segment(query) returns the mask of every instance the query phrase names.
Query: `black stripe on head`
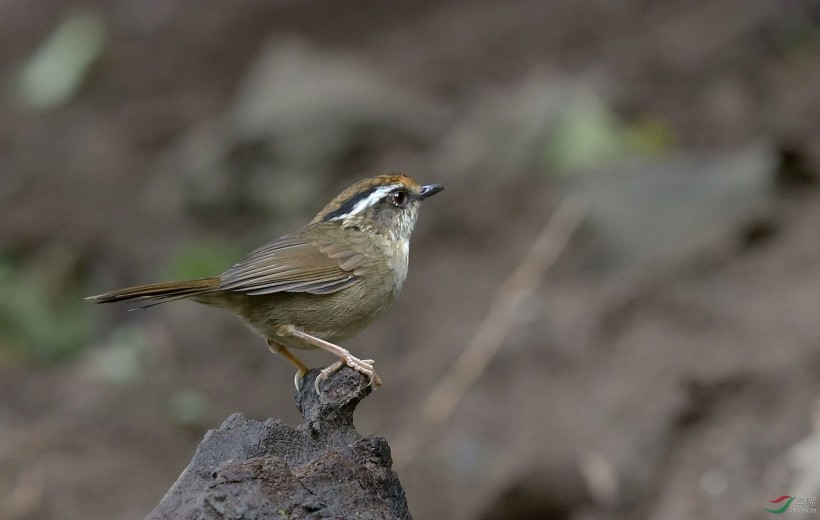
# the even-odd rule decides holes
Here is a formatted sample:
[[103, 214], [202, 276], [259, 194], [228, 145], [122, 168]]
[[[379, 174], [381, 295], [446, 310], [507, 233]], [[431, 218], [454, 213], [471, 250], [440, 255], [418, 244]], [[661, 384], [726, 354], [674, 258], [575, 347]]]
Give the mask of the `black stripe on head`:
[[335, 210], [325, 215], [322, 221], [327, 222], [336, 219], [352, 212], [356, 205], [358, 203], [366, 199], [374, 193], [378, 189], [384, 188], [382, 186], [373, 186], [358, 193], [346, 200]]

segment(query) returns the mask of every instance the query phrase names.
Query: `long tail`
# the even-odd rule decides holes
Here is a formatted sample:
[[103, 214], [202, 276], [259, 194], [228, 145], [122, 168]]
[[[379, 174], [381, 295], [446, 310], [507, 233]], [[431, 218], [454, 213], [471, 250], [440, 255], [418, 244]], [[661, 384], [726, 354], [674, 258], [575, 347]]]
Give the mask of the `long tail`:
[[142, 306], [146, 307], [175, 300], [218, 290], [220, 283], [219, 277], [194, 280], [158, 283], [125, 288], [93, 296], [87, 297], [86, 300], [96, 303], [104, 303], [126, 301], [146, 301], [151, 302]]

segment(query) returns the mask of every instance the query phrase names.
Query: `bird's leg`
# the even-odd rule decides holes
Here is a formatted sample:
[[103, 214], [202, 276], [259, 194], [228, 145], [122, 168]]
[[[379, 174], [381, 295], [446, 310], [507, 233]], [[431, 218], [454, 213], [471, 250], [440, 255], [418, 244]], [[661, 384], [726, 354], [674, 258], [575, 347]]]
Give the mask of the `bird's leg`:
[[282, 355], [286, 359], [298, 368], [298, 370], [294, 377], [294, 383], [298, 392], [300, 385], [300, 381], [308, 371], [308, 367], [294, 355], [283, 345], [271, 339], [266, 339], [268, 347], [273, 353]]
[[381, 385], [382, 381], [376, 373], [373, 366], [374, 360], [361, 360], [351, 355], [349, 351], [339, 346], [298, 330], [294, 325], [286, 325], [278, 327], [277, 334], [285, 336], [291, 336], [296, 337], [312, 345], [325, 350], [337, 356], [340, 360], [321, 371], [321, 373], [317, 376], [315, 384], [317, 392], [319, 383], [333, 373], [343, 366], [348, 366], [359, 372], [368, 376], [369, 380], [368, 384], [377, 387]]

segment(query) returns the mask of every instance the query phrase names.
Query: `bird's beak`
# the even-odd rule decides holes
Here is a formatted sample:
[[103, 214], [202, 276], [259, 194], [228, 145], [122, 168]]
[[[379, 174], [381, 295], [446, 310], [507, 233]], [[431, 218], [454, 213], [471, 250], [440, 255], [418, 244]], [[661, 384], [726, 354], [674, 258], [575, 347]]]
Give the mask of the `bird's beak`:
[[426, 185], [422, 187], [417, 199], [421, 200], [429, 197], [443, 190], [444, 186], [436, 184], [432, 184], [430, 185]]

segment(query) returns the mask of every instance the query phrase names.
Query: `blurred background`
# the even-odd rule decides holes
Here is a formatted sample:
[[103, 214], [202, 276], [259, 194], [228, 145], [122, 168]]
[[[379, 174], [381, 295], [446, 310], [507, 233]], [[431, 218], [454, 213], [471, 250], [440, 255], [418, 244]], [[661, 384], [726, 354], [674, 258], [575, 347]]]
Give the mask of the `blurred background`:
[[[256, 246], [305, 224], [334, 194], [360, 178], [395, 170], [448, 188], [425, 204], [415, 233], [410, 273], [402, 295], [382, 319], [345, 345], [361, 358], [374, 357], [385, 384], [357, 411], [357, 429], [387, 437], [414, 516], [421, 519], [683, 519], [768, 518], [769, 501], [784, 495], [815, 498], [820, 492], [820, 86], [820, 3], [807, 0], [718, 0], [707, 2], [621, 0], [348, 2], [319, 1], [5, 0], [0, 9], [0, 519], [138, 519], [149, 513], [186, 465], [205, 432], [234, 412], [299, 424], [292, 398], [293, 369], [229, 314], [184, 301], [129, 314], [124, 306], [91, 306], [81, 297], [133, 284], [218, 274]], [[459, 377], [452, 365], [489, 330], [496, 335], [487, 369]], [[537, 250], [528, 257], [546, 273], [511, 291], [505, 281], [521, 265], [544, 228], [557, 263]], [[579, 227], [556, 223], [555, 209], [569, 203], [583, 220]], [[430, 396], [440, 380], [455, 380], [462, 393]], [[454, 401], [434, 422], [424, 412], [440, 398]], [[304, 355], [313, 367], [333, 361], [322, 352]]]

